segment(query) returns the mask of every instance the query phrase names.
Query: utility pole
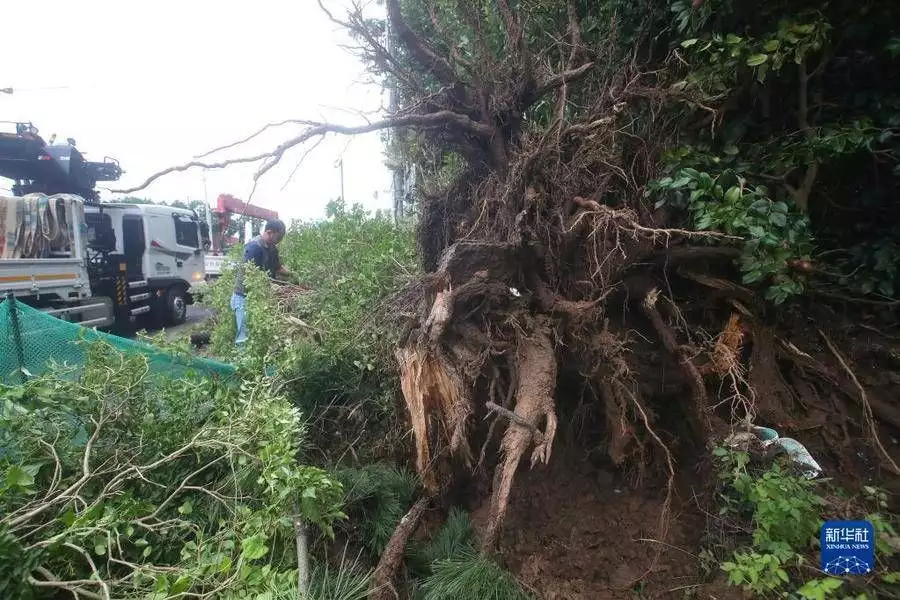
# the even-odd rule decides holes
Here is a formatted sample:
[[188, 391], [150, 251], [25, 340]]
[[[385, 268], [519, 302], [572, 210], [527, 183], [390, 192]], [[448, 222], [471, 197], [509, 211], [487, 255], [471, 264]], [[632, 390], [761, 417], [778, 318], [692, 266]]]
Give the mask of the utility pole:
[[[397, 149], [395, 143], [397, 138], [394, 130], [388, 130], [387, 139], [390, 167], [392, 173], [393, 211], [396, 225], [404, 215], [405, 181], [403, 175], [403, 164], [398, 162]], [[399, 98], [396, 80], [388, 74], [387, 82], [389, 97], [389, 110], [392, 115], [396, 113], [399, 108]], [[390, 19], [387, 19], [386, 34], [387, 38], [386, 43], [390, 56], [396, 55], [396, 39], [390, 23]]]

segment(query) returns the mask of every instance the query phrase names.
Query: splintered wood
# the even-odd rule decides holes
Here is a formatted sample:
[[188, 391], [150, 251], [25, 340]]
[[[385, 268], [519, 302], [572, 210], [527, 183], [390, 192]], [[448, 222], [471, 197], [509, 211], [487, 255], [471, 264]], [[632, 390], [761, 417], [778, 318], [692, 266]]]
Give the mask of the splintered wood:
[[[423, 485], [430, 492], [437, 492], [442, 484], [434, 462], [439, 449], [434, 447], [440, 441], [448, 445], [452, 451], [453, 447], [465, 442], [464, 436], [452, 435], [463, 427], [466, 414], [463, 400], [452, 378], [437, 359], [421, 347], [404, 347], [397, 350], [395, 354], [400, 368], [402, 392], [408, 409], [415, 441], [417, 470], [421, 476]], [[436, 432], [430, 425], [436, 419], [440, 426]], [[449, 432], [453, 439], [447, 439]], [[436, 436], [443, 436], [443, 441]]]

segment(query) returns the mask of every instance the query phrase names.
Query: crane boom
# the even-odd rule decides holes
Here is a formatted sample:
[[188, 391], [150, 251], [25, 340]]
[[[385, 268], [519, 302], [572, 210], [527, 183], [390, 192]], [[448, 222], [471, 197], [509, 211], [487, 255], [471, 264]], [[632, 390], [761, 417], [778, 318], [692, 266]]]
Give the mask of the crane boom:
[[236, 198], [230, 194], [220, 194], [217, 198], [216, 208], [212, 212], [217, 215], [219, 223], [219, 231], [218, 235], [213, 236], [213, 252], [217, 253], [221, 252], [224, 244], [225, 232], [229, 224], [231, 214], [237, 214], [253, 218], [271, 220], [278, 218], [278, 212], [248, 203], [242, 200]]

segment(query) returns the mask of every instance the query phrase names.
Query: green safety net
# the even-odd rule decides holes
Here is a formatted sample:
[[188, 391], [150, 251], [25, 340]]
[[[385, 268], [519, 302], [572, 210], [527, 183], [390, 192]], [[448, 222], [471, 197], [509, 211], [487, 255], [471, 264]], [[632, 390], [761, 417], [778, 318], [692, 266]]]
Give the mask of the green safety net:
[[127, 354], [143, 354], [147, 359], [151, 373], [174, 379], [183, 377], [190, 373], [208, 376], [228, 377], [236, 371], [235, 367], [225, 363], [162, 350], [151, 345], [83, 327], [74, 323], [64, 321], [16, 301], [4, 300], [0, 304], [0, 383], [12, 384], [21, 382], [23, 376], [40, 374], [53, 364], [71, 368], [75, 374], [85, 362], [90, 342], [104, 342], [120, 352]]

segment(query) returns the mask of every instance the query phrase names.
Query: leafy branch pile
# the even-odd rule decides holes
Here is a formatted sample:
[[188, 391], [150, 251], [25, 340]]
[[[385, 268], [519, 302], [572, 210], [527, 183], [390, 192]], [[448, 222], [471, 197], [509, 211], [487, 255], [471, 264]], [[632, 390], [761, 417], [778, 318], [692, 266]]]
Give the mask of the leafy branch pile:
[[[393, 437], [397, 432], [394, 408], [398, 385], [395, 368], [391, 360], [392, 332], [384, 304], [400, 286], [418, 272], [411, 229], [397, 226], [383, 214], [368, 215], [360, 206], [346, 207], [342, 201], [330, 203], [326, 220], [318, 223], [293, 225], [279, 248], [281, 258], [297, 276], [302, 286], [272, 286], [265, 274], [249, 265], [247, 277], [247, 311], [249, 340], [239, 352], [235, 347], [235, 320], [230, 305], [235, 273], [228, 268], [211, 287], [204, 301], [214, 312], [211, 337], [213, 353], [252, 372], [268, 371], [277, 375], [279, 388], [310, 418], [310, 436], [317, 449], [339, 455], [352, 445], [354, 452], [375, 455], [392, 452]], [[242, 249], [235, 248], [235, 258]]]
[[297, 463], [297, 450], [305, 433], [299, 413], [262, 378], [247, 379], [238, 387], [206, 379], [150, 380], [145, 357], [122, 355], [100, 344], [91, 347], [90, 356], [78, 378], [55, 370], [22, 386], [0, 389], [0, 473], [0, 596], [11, 599], [51, 597], [54, 590], [89, 599], [254, 598], [297, 581], [294, 522], [298, 518], [330, 534], [335, 521], [342, 519], [342, 486], [323, 470]]

